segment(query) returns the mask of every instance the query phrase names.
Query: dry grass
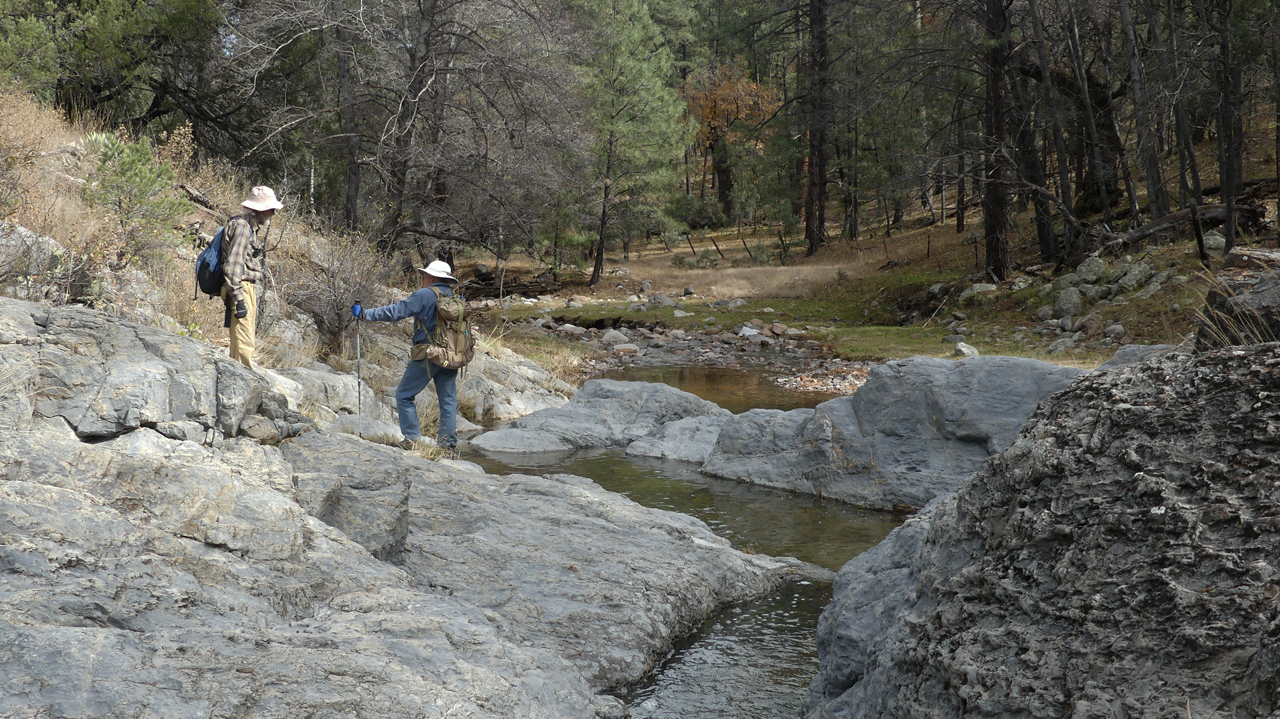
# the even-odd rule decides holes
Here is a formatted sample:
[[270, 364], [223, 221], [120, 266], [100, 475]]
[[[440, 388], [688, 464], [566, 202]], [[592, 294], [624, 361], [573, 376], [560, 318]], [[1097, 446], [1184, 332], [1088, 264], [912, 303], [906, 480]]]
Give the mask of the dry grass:
[[598, 356], [600, 352], [581, 343], [508, 325], [487, 333], [482, 332], [478, 344], [482, 349], [496, 350], [504, 348], [530, 359], [558, 379], [573, 384], [580, 382], [584, 375], [583, 364], [584, 360]]

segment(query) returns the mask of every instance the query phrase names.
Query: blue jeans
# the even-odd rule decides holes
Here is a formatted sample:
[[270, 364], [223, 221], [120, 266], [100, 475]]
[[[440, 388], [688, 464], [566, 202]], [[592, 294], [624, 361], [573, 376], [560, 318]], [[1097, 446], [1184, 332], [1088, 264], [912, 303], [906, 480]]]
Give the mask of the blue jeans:
[[457, 398], [456, 382], [458, 370], [442, 368], [429, 362], [409, 360], [396, 394], [399, 422], [402, 433], [406, 439], [413, 441], [420, 439], [421, 431], [415, 401], [416, 396], [430, 383], [434, 380], [440, 415], [437, 437], [438, 444], [447, 448], [454, 448], [457, 444], [456, 426]]

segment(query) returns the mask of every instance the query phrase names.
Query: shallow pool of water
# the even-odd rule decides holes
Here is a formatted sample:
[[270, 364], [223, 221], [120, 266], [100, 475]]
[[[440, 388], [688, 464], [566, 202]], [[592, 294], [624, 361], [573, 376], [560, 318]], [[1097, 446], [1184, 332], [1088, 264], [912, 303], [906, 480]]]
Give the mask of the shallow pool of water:
[[[694, 464], [627, 457], [622, 449], [577, 451], [561, 455], [488, 457], [475, 450], [464, 450], [464, 458], [482, 465], [488, 473], [567, 473], [591, 478], [605, 488], [625, 495], [641, 505], [693, 515], [743, 551], [779, 556], [792, 556], [836, 571], [851, 558], [875, 545], [902, 520], [896, 515], [857, 509], [836, 501], [703, 476]], [[830, 598], [829, 583], [788, 583], [772, 594], [722, 609], [676, 646], [668, 658], [641, 683], [620, 692], [634, 719], [771, 719], [795, 716], [817, 665], [815, 638], [817, 619]], [[736, 370], [698, 367], [634, 368], [609, 374], [609, 378], [666, 383], [688, 391], [737, 413], [752, 408], [790, 409], [813, 406], [833, 396], [789, 391], [771, 382], [765, 369]]]
[[781, 374], [780, 370], [763, 367], [746, 367], [738, 369], [698, 366], [664, 366], [660, 367], [626, 367], [610, 371], [601, 376], [610, 379], [663, 383], [683, 390], [715, 403], [736, 414], [755, 408], [778, 409], [810, 408], [840, 395], [826, 392], [798, 392], [783, 388], [771, 379]]

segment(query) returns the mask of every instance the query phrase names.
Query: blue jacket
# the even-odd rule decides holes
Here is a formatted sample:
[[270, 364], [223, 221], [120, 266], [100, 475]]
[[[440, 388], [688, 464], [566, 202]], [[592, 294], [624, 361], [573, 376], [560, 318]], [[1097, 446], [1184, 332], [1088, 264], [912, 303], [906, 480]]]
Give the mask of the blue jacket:
[[[364, 309], [361, 314], [361, 319], [368, 321], [385, 321], [390, 322], [415, 317], [421, 321], [421, 327], [415, 325], [413, 344], [428, 343], [430, 334], [434, 331], [436, 323], [436, 296], [431, 287], [439, 287], [445, 296], [452, 296], [453, 290], [447, 283], [439, 282], [418, 290], [405, 299], [390, 305], [374, 308]], [[426, 333], [422, 332], [425, 326]]]

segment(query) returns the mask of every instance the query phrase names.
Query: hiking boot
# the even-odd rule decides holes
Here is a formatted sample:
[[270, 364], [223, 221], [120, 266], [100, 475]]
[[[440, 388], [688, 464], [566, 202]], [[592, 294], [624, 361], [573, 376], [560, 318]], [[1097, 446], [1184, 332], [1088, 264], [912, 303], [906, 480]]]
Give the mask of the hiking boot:
[[453, 460], [459, 459], [459, 453], [456, 446], [441, 446], [442, 454], [442, 458]]

